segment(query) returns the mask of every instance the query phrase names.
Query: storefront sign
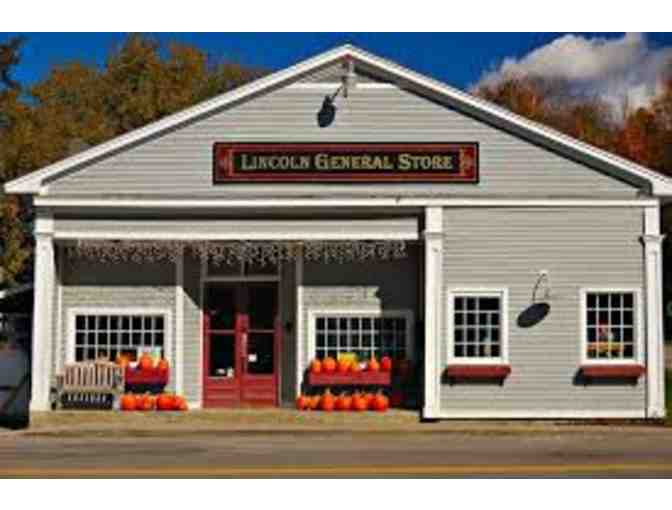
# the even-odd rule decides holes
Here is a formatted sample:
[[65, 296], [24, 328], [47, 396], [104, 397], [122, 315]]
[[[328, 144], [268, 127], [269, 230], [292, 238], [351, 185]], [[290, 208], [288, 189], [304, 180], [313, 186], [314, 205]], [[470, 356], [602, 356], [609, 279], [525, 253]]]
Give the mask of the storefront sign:
[[214, 146], [214, 184], [237, 181], [440, 181], [470, 183], [478, 183], [478, 143], [421, 144], [254, 144], [218, 143]]

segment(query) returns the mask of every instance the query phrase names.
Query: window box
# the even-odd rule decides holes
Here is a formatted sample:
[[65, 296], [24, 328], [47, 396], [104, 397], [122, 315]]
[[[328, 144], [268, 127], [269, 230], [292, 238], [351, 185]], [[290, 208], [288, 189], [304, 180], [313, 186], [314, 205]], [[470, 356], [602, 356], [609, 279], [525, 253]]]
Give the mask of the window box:
[[589, 378], [632, 378], [636, 379], [645, 373], [645, 368], [643, 365], [635, 364], [596, 364], [592, 365], [585, 365], [580, 367], [580, 370], [583, 376]]
[[449, 365], [446, 369], [445, 374], [448, 378], [455, 379], [505, 379], [511, 372], [511, 368], [509, 365], [499, 364], [457, 364], [455, 365]]
[[337, 373], [329, 374], [322, 373], [316, 374], [308, 372], [308, 384], [312, 386], [366, 386], [370, 385], [381, 386], [389, 386], [391, 383], [391, 372], [368, 372], [364, 371], [359, 373], [341, 374]]

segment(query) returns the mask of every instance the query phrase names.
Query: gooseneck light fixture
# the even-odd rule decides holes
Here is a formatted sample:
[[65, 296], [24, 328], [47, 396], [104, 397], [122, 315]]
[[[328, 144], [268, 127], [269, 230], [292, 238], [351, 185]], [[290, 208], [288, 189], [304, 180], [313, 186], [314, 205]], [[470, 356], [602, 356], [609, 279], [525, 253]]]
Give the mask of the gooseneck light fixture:
[[354, 64], [352, 59], [348, 59], [346, 65], [346, 71], [341, 79], [342, 83], [333, 94], [325, 96], [321, 107], [317, 115], [317, 122], [319, 127], [324, 128], [332, 124], [335, 118], [337, 109], [334, 103], [334, 101], [341, 92], [344, 99], [348, 97], [349, 89], [355, 86], [356, 78], [354, 70]]

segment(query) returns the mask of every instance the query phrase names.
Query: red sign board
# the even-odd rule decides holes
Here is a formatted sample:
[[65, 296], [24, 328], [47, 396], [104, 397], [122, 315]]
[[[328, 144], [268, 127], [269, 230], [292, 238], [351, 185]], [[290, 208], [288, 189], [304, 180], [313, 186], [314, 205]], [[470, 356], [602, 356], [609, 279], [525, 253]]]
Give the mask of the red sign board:
[[479, 174], [479, 158], [478, 143], [418, 143], [396, 144], [377, 143], [333, 144], [216, 143], [214, 147], [214, 184], [234, 182], [265, 181], [269, 182], [286, 181], [362, 181], [395, 182], [399, 181], [477, 183]]

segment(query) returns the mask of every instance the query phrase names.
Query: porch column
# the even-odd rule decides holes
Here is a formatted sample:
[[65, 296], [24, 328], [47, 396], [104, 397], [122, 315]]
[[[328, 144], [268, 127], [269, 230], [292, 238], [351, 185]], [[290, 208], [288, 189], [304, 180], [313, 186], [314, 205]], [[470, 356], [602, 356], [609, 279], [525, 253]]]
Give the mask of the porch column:
[[30, 409], [34, 411], [48, 410], [52, 375], [52, 335], [53, 295], [55, 276], [55, 267], [53, 241], [53, 219], [50, 215], [46, 215], [38, 213], [35, 230], [36, 243], [35, 249], [34, 286], [34, 301], [32, 347], [32, 392]]
[[442, 295], [442, 255], [443, 233], [443, 211], [441, 207], [426, 207], [425, 212], [425, 229], [424, 233], [425, 247], [425, 268], [424, 273], [425, 299], [424, 334], [425, 338], [424, 393], [423, 417], [428, 418], [438, 417], [440, 413], [440, 387], [439, 383], [440, 373], [440, 354], [439, 341], [441, 337]]
[[644, 246], [646, 289], [646, 355], [647, 377], [647, 418], [662, 418], [666, 416], [665, 401], [663, 335], [662, 271], [662, 242], [665, 236], [660, 234], [660, 221], [659, 206], [645, 208], [645, 232], [642, 238]]

